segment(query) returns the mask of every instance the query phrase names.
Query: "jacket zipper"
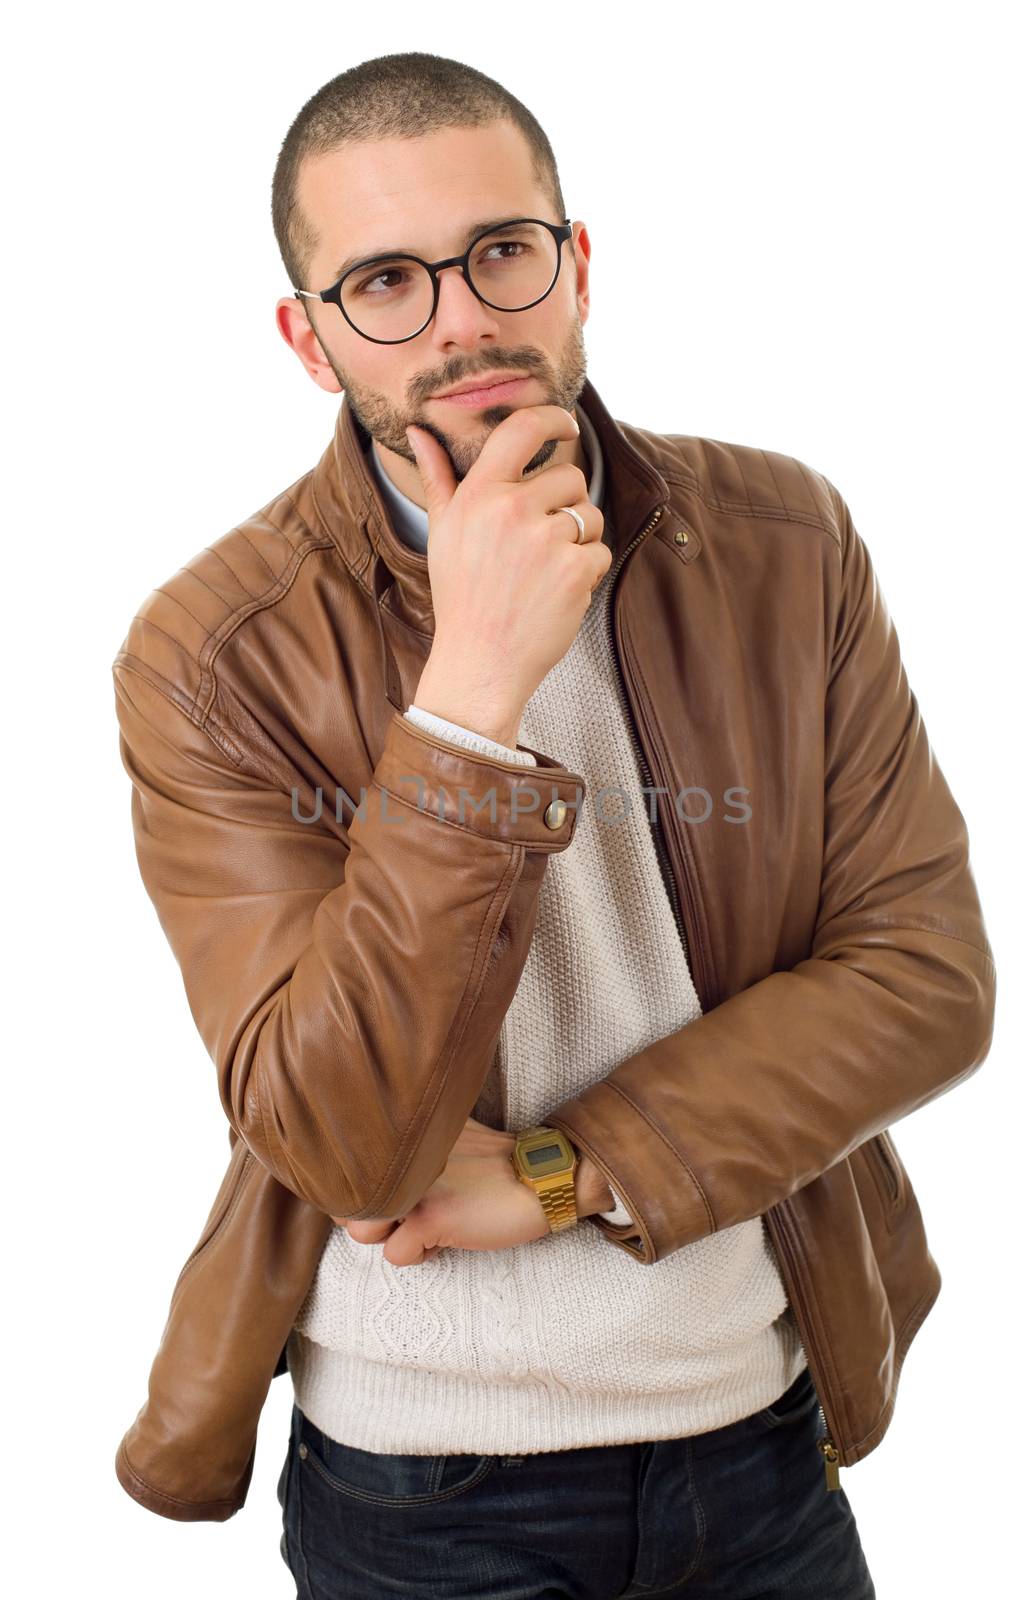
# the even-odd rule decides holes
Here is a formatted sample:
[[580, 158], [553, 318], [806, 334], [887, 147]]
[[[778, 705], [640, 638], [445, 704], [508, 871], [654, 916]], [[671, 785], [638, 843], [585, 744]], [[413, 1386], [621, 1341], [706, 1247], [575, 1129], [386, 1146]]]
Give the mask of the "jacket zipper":
[[627, 547], [614, 570], [610, 593], [608, 597], [609, 645], [613, 663], [626, 705], [628, 722], [641, 774], [645, 806], [648, 811], [648, 821], [667, 894], [680, 936], [688, 969], [692, 971], [692, 966], [686, 929], [679, 907], [675, 876], [661, 832], [660, 824], [651, 818], [647, 790], [652, 787], [652, 777], [635, 727], [616, 648], [614, 616], [616, 588], [619, 574], [627, 559], [658, 523], [664, 511], [664, 505], [659, 505], [647, 523]]
[[[694, 925], [696, 953], [701, 957], [697, 966], [691, 960], [686, 929], [679, 907], [675, 876], [660, 825], [651, 819], [647, 791], [654, 786], [651, 774], [636, 727], [615, 641], [615, 607], [619, 574], [629, 557], [658, 524], [665, 508], [663, 503], [656, 508], [649, 520], [625, 549], [614, 571], [608, 601], [609, 645], [614, 668], [626, 706], [628, 723], [643, 782], [648, 820], [667, 893], [682, 943], [688, 968], [697, 984], [699, 974], [704, 978], [705, 968], [701, 930], [690, 883], [688, 887], [688, 900]], [[792, 1241], [778, 1204], [768, 1215], [776, 1224], [782, 1247], [781, 1254], [798, 1328], [817, 1393], [820, 1416], [824, 1432], [816, 1444], [824, 1459], [826, 1487], [828, 1491], [839, 1489], [840, 1452], [828, 1422], [820, 1394], [821, 1388], [826, 1389], [826, 1375], [823, 1380], [808, 1319], [805, 1315], [799, 1274]]]
[[813, 1375], [821, 1421], [824, 1432], [816, 1444], [824, 1459], [826, 1486], [828, 1492], [840, 1488], [839, 1475], [840, 1452], [831, 1431], [820, 1395], [821, 1384], [819, 1380], [821, 1369], [817, 1361], [812, 1331], [804, 1312], [801, 1281], [787, 1224], [779, 1203], [767, 1214], [772, 1234], [776, 1234], [782, 1247], [781, 1255], [786, 1275], [786, 1284], [810, 1370]]

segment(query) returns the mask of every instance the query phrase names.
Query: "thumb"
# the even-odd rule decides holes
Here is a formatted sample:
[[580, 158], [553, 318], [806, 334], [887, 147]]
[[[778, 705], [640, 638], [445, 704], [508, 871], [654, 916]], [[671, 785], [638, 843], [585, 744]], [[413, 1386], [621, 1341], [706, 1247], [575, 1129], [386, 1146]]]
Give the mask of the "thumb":
[[413, 424], [404, 431], [414, 454], [422, 482], [429, 514], [439, 511], [448, 504], [457, 488], [457, 483], [449, 457], [438, 441], [426, 430]]

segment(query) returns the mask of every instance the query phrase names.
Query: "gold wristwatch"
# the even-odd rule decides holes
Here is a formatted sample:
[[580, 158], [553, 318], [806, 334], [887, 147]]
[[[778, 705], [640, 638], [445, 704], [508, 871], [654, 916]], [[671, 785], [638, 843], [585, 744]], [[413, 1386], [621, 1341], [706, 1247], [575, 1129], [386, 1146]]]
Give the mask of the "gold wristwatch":
[[558, 1232], [575, 1225], [577, 1220], [574, 1176], [577, 1156], [567, 1136], [559, 1130], [541, 1124], [516, 1133], [516, 1143], [511, 1159], [517, 1176], [522, 1183], [536, 1192], [546, 1213], [551, 1232]]

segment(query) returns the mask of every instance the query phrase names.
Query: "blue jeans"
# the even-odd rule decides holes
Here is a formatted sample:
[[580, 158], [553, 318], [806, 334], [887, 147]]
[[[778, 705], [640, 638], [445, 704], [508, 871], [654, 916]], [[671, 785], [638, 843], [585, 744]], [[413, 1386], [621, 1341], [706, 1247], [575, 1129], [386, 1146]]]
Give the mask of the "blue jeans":
[[660, 1441], [567, 1449], [524, 1455], [401, 1455], [372, 1453], [329, 1440], [293, 1402], [288, 1451], [276, 1490], [284, 1517], [281, 1551], [302, 1600], [376, 1600], [390, 1596], [418, 1600], [645, 1600], [652, 1595], [703, 1600], [874, 1600], [875, 1592], [844, 1488], [828, 1491], [818, 1440], [823, 1432], [815, 1389], [807, 1367], [772, 1406], [711, 1432]]

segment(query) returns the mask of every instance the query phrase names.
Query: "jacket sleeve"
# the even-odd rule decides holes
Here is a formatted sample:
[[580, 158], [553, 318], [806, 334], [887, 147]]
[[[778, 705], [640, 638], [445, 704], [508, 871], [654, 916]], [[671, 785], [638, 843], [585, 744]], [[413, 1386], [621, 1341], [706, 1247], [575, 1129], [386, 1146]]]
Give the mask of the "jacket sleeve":
[[828, 607], [823, 861], [812, 951], [790, 970], [777, 970], [622, 1062], [608, 1076], [543, 1117], [583, 1146], [626, 1202], [636, 1220], [622, 1231], [592, 1218], [610, 1239], [645, 1264], [661, 1260], [692, 1241], [761, 1214], [848, 1156], [856, 1147], [969, 1076], [989, 1053], [997, 976], [971, 869], [966, 826], [928, 743], [918, 705], [904, 675], [898, 640], [868, 554], [839, 492], [828, 483], [839, 517], [838, 593]]
[[132, 785], [132, 823], [140, 874], [177, 960], [194, 1020], [216, 1067], [219, 1098], [232, 1128], [281, 1184], [328, 1215], [352, 1219], [405, 1216], [439, 1176], [480, 1092], [526, 958], [546, 861], [571, 841], [583, 780], [537, 751], [532, 765], [517, 767], [436, 738], [395, 713], [365, 793], [348, 795], [347, 826], [330, 827], [316, 812], [316, 794], [300, 800], [265, 772], [260, 756], [242, 747], [237, 727], [196, 722], [196, 709], [147, 665], [121, 651], [113, 666], [120, 753]]

